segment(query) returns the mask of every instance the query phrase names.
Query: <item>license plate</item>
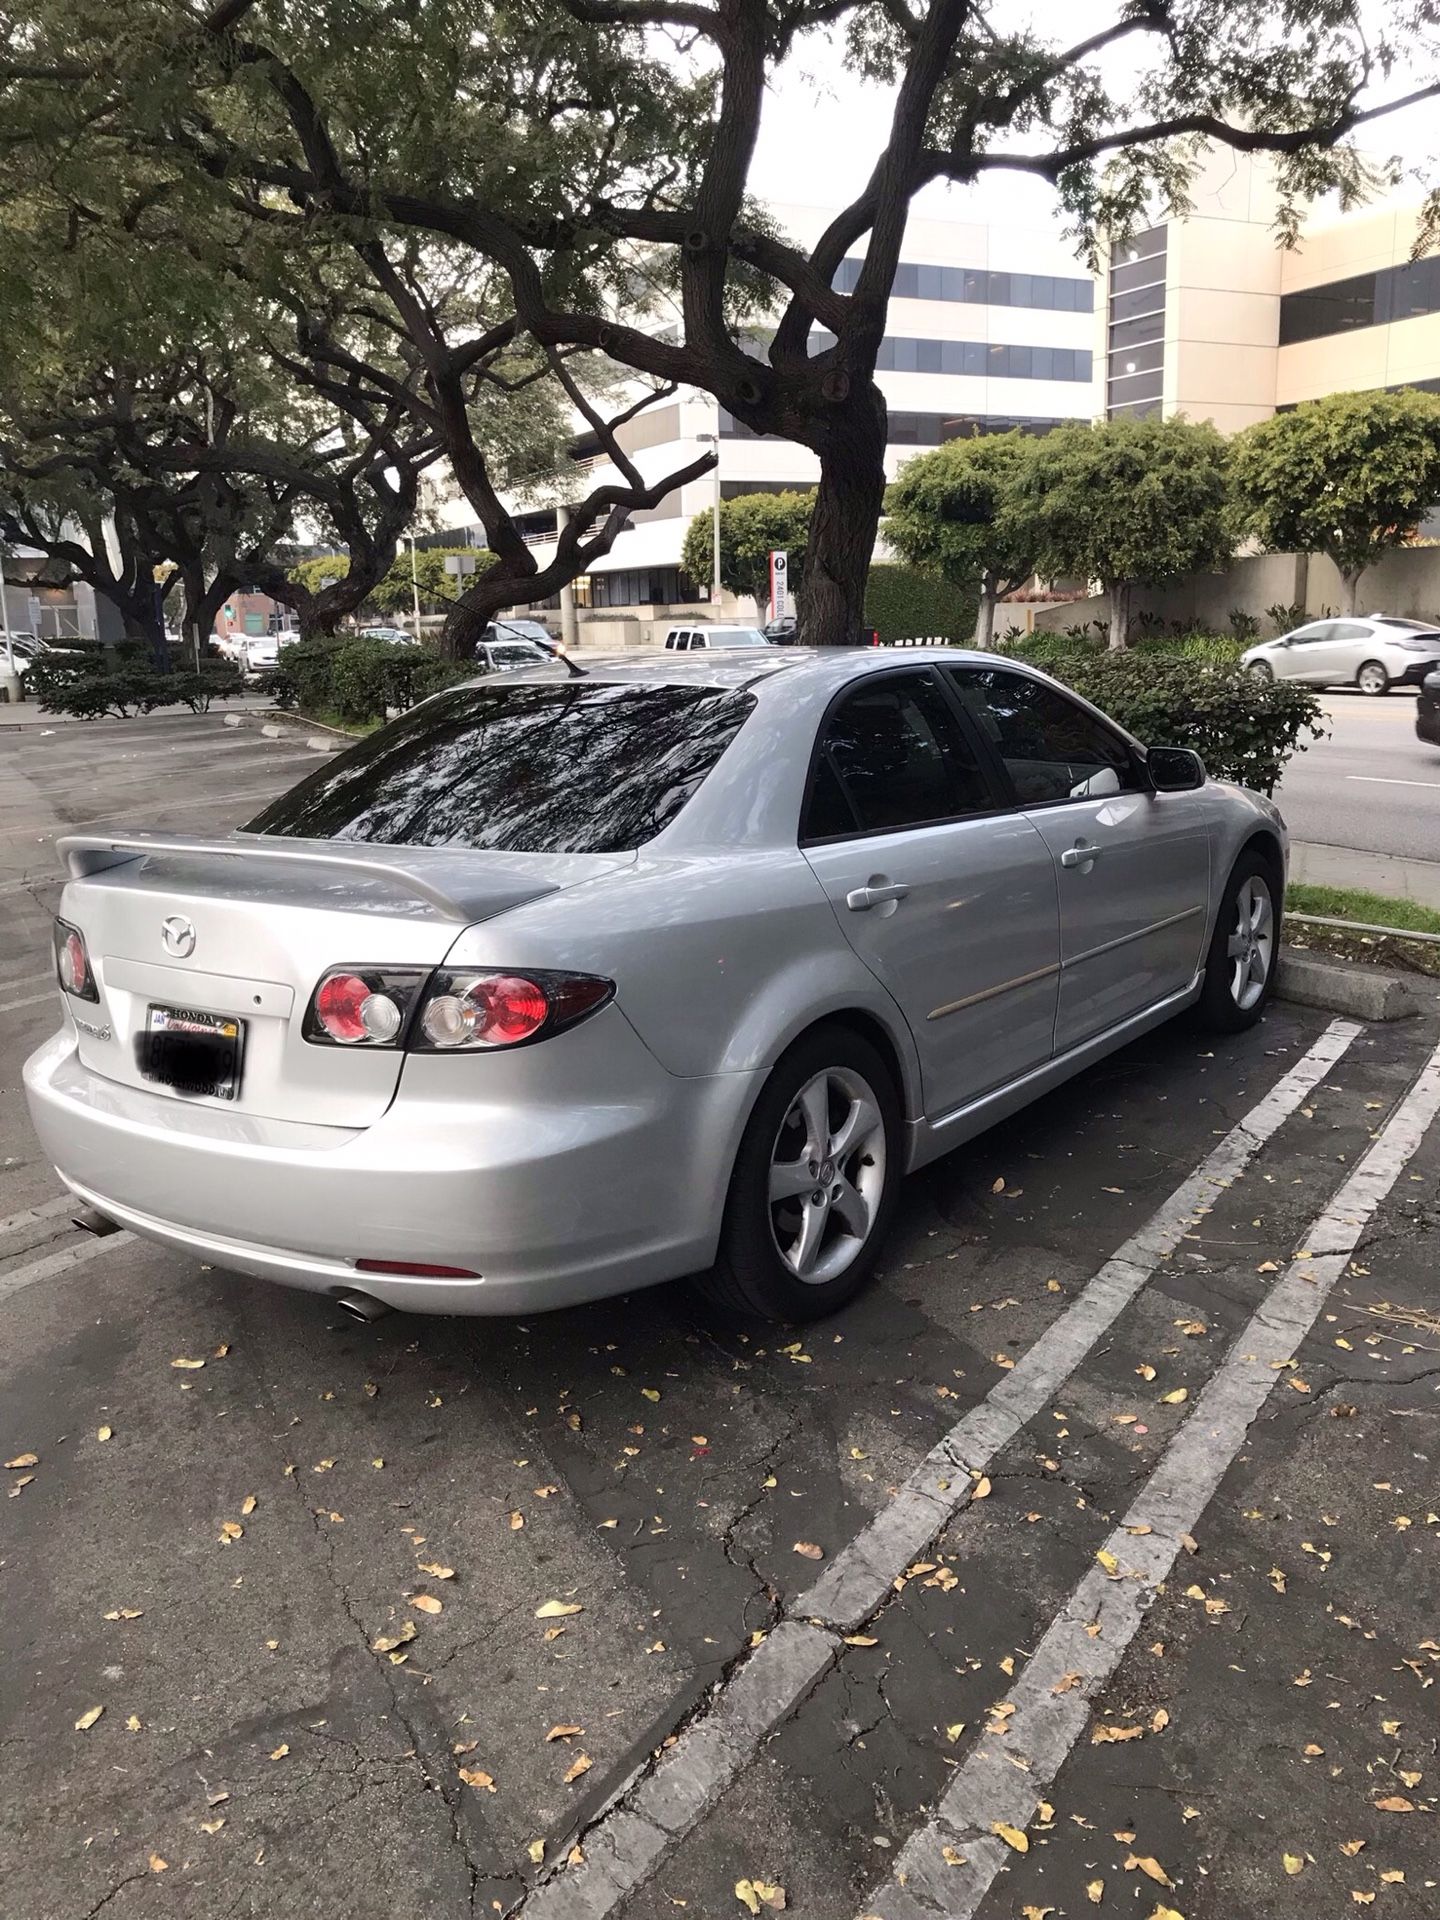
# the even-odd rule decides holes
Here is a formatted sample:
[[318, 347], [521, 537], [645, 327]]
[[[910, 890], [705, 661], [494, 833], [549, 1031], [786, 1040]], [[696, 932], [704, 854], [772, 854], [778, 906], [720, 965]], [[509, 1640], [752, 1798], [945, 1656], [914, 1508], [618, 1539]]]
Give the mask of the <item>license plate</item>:
[[245, 1022], [230, 1016], [152, 1004], [148, 1006], [145, 1031], [137, 1038], [137, 1059], [141, 1076], [187, 1095], [233, 1100], [238, 1092], [243, 1057]]

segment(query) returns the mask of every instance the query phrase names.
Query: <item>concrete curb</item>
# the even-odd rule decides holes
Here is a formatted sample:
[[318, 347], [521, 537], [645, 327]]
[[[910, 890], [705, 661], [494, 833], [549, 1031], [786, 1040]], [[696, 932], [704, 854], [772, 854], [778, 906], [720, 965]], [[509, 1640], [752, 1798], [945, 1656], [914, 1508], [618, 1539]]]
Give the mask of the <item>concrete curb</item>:
[[329, 729], [301, 734], [301, 728], [320, 728], [323, 724], [298, 715], [295, 720], [263, 720], [259, 713], [249, 714], [226, 713], [223, 717], [224, 725], [232, 727], [258, 728], [263, 736], [273, 739], [295, 739], [303, 736], [305, 746], [313, 751], [331, 753], [340, 751], [357, 737], [336, 729]]
[[1276, 985], [1278, 996], [1297, 1003], [1371, 1022], [1385, 1022], [1410, 1017], [1423, 1010], [1415, 988], [1407, 977], [1359, 962], [1287, 951], [1281, 955]]

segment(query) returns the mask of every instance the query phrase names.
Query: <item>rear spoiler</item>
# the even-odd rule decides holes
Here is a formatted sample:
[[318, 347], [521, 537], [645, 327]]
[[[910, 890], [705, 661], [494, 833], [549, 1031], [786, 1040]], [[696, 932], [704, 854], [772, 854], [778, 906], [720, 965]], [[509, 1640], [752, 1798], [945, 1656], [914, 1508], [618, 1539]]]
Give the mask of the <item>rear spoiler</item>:
[[[149, 855], [176, 855], [225, 856], [293, 867], [317, 867], [381, 881], [436, 910], [444, 917], [465, 925], [474, 917], [464, 904], [399, 859], [388, 859], [371, 851], [352, 852], [346, 847], [330, 844], [324, 849], [269, 840], [258, 837], [197, 839], [154, 833], [139, 833], [123, 836], [81, 834], [63, 837], [56, 844], [72, 878], [84, 878]], [[536, 890], [533, 885], [525, 890], [532, 898]]]

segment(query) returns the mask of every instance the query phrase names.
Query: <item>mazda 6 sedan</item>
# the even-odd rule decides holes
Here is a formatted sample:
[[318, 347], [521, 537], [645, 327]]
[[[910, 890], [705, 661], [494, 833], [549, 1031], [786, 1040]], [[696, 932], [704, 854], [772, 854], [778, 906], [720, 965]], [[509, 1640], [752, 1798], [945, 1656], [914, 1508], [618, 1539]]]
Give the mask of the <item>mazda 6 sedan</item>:
[[60, 842], [70, 873], [54, 935], [64, 1023], [24, 1069], [31, 1112], [48, 1156], [92, 1214], [212, 1264], [328, 1295], [355, 1312], [529, 1313], [691, 1273], [730, 1308], [794, 1322], [832, 1311], [870, 1275], [903, 1177], [1184, 1008], [1230, 1031], [1259, 1019], [1274, 975], [1287, 846], [1280, 815], [1264, 797], [1210, 779], [1189, 750], [1140, 744], [1084, 701], [1024, 664], [942, 648], [912, 651], [779, 649], [528, 670], [448, 689], [327, 763], [229, 838], [87, 833]]

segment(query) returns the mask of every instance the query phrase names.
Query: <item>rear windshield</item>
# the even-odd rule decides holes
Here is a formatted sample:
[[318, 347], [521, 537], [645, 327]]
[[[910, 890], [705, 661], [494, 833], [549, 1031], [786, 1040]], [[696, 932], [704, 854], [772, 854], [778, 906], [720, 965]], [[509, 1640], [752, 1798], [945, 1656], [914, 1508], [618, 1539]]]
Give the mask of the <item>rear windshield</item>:
[[432, 847], [453, 846], [527, 852], [611, 852], [635, 850], [673, 821], [730, 744], [755, 703], [749, 694], [703, 686], [634, 686], [573, 682], [479, 687], [450, 692], [427, 701], [330, 762], [257, 815], [245, 830], [265, 834]]

